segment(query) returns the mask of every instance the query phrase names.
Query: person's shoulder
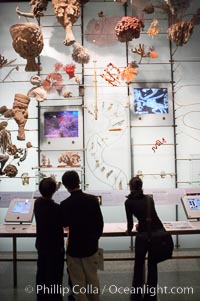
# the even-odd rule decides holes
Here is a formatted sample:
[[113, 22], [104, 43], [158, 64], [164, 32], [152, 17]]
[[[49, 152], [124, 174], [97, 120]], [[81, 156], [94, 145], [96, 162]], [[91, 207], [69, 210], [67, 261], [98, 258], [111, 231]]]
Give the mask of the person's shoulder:
[[38, 205], [39, 207], [42, 201], [43, 201], [41, 197], [37, 197], [39, 198], [35, 199], [34, 206], [34, 208], [38, 207]]
[[65, 199], [60, 202], [60, 206], [63, 207], [67, 206], [68, 202], [69, 203], [71, 196], [69, 196], [69, 197]]
[[144, 194], [144, 197], [145, 199], [151, 201], [149, 202], [154, 202], [153, 197], [152, 195], [148, 194]]
[[98, 197], [95, 195], [84, 192], [82, 192], [85, 198], [92, 201], [98, 202]]

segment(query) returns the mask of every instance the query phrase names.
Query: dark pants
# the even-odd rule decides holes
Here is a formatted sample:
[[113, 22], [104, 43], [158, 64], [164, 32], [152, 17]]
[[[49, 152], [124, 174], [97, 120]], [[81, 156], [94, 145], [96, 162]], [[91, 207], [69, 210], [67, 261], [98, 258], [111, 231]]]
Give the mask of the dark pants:
[[62, 299], [62, 283], [64, 263], [64, 251], [62, 252], [51, 252], [53, 253], [47, 252], [38, 252], [37, 268], [36, 281], [36, 287], [37, 301], [61, 301]]
[[132, 300], [138, 301], [142, 300], [142, 295], [143, 291], [145, 293], [144, 298], [145, 300], [149, 300], [154, 301], [158, 298], [156, 296], [157, 280], [158, 280], [157, 265], [153, 260], [152, 258], [148, 258], [148, 264], [146, 288], [146, 293], [143, 289], [145, 281], [144, 277], [145, 265], [145, 257], [147, 253], [148, 249], [148, 243], [147, 234], [145, 233], [138, 233], [135, 240], [135, 259], [134, 272], [132, 284], [135, 294], [132, 295]]

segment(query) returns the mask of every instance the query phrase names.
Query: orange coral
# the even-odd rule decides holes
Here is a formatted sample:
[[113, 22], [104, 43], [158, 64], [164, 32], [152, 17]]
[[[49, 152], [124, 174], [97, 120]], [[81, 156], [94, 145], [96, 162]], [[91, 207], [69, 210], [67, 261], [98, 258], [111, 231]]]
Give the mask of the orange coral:
[[151, 58], [158, 58], [158, 54], [154, 49], [153, 51], [151, 51], [148, 53], [148, 57]]
[[160, 30], [160, 26], [158, 20], [156, 19], [154, 19], [151, 24], [147, 32], [148, 35], [152, 37], [158, 34]]
[[133, 65], [130, 63], [121, 73], [121, 77], [127, 84], [129, 83], [133, 80], [134, 80], [137, 75], [138, 75], [139, 71], [135, 69]]

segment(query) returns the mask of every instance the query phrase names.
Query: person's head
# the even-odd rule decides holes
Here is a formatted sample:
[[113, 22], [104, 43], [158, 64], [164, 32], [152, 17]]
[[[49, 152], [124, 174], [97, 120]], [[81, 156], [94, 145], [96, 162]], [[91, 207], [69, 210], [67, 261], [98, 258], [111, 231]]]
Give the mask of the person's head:
[[46, 198], [50, 198], [55, 193], [57, 189], [57, 185], [54, 179], [50, 177], [42, 179], [39, 185], [39, 190], [42, 196]]
[[143, 182], [142, 181], [138, 176], [136, 177], [131, 178], [131, 180], [129, 182], [130, 191], [133, 192], [142, 192], [142, 190]]
[[62, 184], [66, 187], [68, 191], [71, 191], [79, 189], [80, 185], [80, 181], [78, 173], [75, 171], [68, 171], [64, 173], [62, 177]]

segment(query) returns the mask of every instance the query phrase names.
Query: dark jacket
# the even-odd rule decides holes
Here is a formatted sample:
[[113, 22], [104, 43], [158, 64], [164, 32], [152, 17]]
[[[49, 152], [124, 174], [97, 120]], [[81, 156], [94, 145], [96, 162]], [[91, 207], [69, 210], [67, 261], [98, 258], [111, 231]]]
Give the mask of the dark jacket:
[[78, 190], [71, 193], [71, 195], [60, 204], [61, 206], [63, 218], [63, 227], [69, 227], [69, 236], [67, 252], [70, 256], [75, 257], [85, 257], [92, 256], [98, 249], [98, 241], [102, 234], [103, 230], [103, 218], [99, 204], [98, 200], [95, 196], [84, 193], [82, 190]]
[[60, 205], [56, 203], [50, 199], [44, 199], [41, 197], [35, 201], [34, 210], [35, 217], [36, 223], [36, 248], [38, 251], [45, 252], [49, 253], [58, 252], [64, 249], [64, 236], [62, 224], [61, 210]]
[[147, 224], [147, 220], [148, 210], [147, 203], [149, 199], [150, 205], [150, 210], [151, 226], [151, 230], [153, 231], [159, 229], [163, 229], [163, 225], [158, 216], [155, 207], [154, 202], [152, 197], [145, 195], [141, 192], [140, 194], [131, 193], [125, 202], [125, 206], [127, 221], [127, 229], [130, 235], [132, 228], [133, 230], [133, 215], [137, 218], [138, 222], [138, 232], [146, 232], [148, 231]]

